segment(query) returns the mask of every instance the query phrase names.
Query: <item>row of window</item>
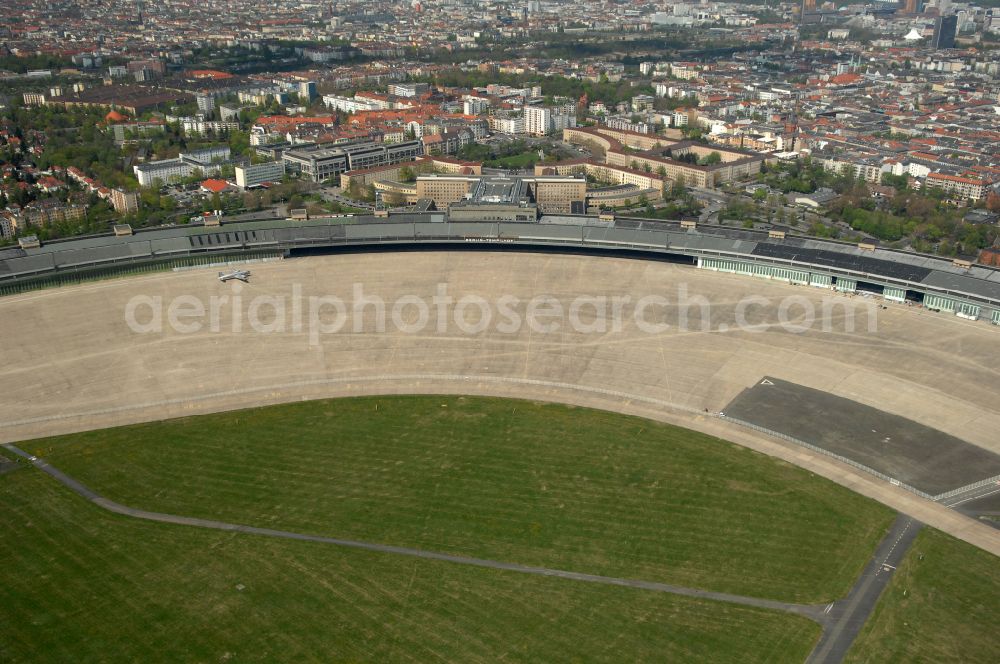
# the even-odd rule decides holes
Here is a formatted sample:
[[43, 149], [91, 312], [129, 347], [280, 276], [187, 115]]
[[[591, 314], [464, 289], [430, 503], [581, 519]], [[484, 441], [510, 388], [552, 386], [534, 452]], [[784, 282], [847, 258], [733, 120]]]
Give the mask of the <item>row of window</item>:
[[[833, 279], [826, 275], [811, 275], [807, 272], [786, 268], [726, 259], [702, 258], [699, 263], [700, 268], [783, 280], [795, 283], [809, 283], [813, 285], [830, 285]], [[924, 304], [927, 308], [955, 314], [974, 320], [980, 318], [981, 306], [959, 301], [936, 294], [925, 294]], [[883, 291], [883, 296], [887, 299], [901, 302], [905, 300], [906, 289], [886, 286]], [[838, 291], [854, 292], [857, 287], [857, 280], [838, 278], [835, 286]], [[994, 310], [991, 315], [991, 322], [1000, 326], [1000, 310]]]
[[769, 278], [804, 284], [809, 283], [809, 272], [787, 268], [771, 266], [755, 263], [723, 259], [703, 258], [700, 264], [703, 268]]

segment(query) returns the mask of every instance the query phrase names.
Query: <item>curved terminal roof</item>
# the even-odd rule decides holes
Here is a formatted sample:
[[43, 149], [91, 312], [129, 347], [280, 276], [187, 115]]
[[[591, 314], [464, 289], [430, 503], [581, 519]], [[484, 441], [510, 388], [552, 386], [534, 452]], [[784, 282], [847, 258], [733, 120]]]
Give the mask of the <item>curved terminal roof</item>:
[[871, 249], [852, 244], [796, 236], [770, 237], [768, 232], [713, 226], [681, 227], [681, 223], [625, 218], [605, 222], [591, 216], [545, 215], [537, 222], [448, 222], [443, 212], [392, 214], [388, 219], [371, 216], [342, 216], [299, 221], [281, 220], [230, 222], [220, 227], [180, 226], [135, 231], [130, 237], [109, 235], [51, 242], [34, 249], [9, 249], [0, 251], [0, 285], [49, 273], [218, 252], [232, 252], [350, 246], [482, 242], [591, 249], [606, 249], [698, 257], [719, 257], [804, 267], [833, 274], [902, 287], [951, 295], [1000, 309], [1000, 270], [980, 265], [965, 266], [944, 258], [882, 248]]

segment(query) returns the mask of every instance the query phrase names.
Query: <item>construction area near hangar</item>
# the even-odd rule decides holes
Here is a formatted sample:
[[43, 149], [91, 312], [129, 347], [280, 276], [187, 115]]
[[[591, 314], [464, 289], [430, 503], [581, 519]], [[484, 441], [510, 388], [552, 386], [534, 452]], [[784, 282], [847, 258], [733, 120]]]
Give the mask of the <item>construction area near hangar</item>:
[[1000, 481], [1000, 455], [967, 443], [958, 438], [903, 417], [832, 394], [772, 377], [765, 377], [741, 393], [724, 409], [725, 417], [742, 421], [819, 448], [833, 455], [845, 458], [930, 497], [935, 497], [984, 480]]

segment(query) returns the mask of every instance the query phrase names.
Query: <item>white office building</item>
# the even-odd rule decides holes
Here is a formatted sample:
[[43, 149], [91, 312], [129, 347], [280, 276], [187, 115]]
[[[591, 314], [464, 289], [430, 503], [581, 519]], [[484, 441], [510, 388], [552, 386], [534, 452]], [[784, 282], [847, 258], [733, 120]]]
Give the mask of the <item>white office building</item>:
[[153, 161], [133, 166], [134, 173], [141, 187], [153, 186], [158, 183], [164, 184], [178, 181], [191, 176], [194, 171], [194, 166], [179, 158]]
[[174, 182], [190, 177], [198, 172], [206, 176], [215, 174], [219, 172], [221, 162], [227, 161], [231, 154], [229, 146], [217, 146], [180, 154], [178, 158], [147, 162], [133, 166], [133, 170], [141, 186], [145, 187]]
[[281, 161], [271, 161], [257, 164], [253, 164], [239, 165], [235, 167], [235, 175], [237, 187], [244, 189], [256, 187], [268, 182], [278, 182], [284, 177], [284, 163]]

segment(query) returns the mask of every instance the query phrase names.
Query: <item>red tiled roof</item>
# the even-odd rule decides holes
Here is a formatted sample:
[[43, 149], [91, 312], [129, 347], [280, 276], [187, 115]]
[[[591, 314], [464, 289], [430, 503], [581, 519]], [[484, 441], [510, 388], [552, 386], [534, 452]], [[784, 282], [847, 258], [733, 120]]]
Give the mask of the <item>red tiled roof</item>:
[[223, 79], [233, 78], [232, 74], [226, 72], [215, 70], [191, 70], [190, 75], [195, 78], [209, 78], [218, 80]]
[[973, 185], [985, 185], [986, 183], [982, 180], [975, 179], [939, 173], [931, 173], [926, 177], [929, 179], [941, 180], [962, 183]]
[[201, 183], [201, 188], [205, 189], [214, 193], [218, 193], [229, 187], [229, 183], [223, 180], [215, 179], [207, 179]]

